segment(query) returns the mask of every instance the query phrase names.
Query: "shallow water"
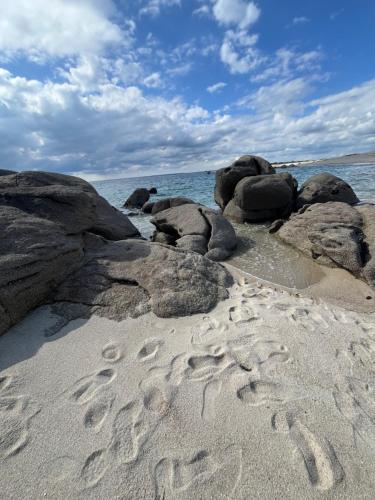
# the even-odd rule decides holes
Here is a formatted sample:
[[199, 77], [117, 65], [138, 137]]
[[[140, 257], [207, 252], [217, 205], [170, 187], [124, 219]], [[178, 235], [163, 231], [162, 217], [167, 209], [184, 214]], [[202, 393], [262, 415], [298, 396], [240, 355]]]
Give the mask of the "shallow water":
[[[247, 272], [260, 278], [290, 287], [303, 288], [319, 280], [321, 275], [320, 267], [292, 248], [279, 242], [276, 237], [268, 234], [265, 225], [260, 224], [256, 225], [247, 224], [245, 225], [236, 225], [236, 231], [239, 237], [239, 246], [235, 255], [229, 262]], [[126, 213], [130, 212], [122, 207], [125, 200], [136, 188], [143, 187], [149, 188], [156, 187], [158, 191], [158, 195], [151, 195], [150, 202], [170, 196], [182, 196], [190, 198], [211, 208], [218, 208], [214, 201], [215, 173], [195, 172], [115, 180], [93, 182], [95, 189], [113, 205]], [[277, 170], [280, 172], [289, 171], [298, 181], [300, 185], [311, 176], [323, 172], [329, 172], [340, 177], [349, 183], [361, 200], [375, 200], [375, 165], [360, 165], [346, 166], [316, 166], [297, 167]], [[138, 214], [131, 219], [144, 237], [149, 238], [155, 228], [150, 224], [151, 216], [143, 214]]]

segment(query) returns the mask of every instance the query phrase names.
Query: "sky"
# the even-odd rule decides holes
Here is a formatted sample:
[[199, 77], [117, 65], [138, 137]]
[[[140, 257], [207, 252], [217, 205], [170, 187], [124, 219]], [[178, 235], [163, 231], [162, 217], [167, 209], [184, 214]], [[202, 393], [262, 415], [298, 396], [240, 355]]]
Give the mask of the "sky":
[[375, 150], [375, 0], [316, 0], [312, 2], [297, 0], [62, 0], [0, 0], [0, 168], [19, 170], [45, 170], [76, 175], [93, 180], [215, 169], [228, 165], [241, 154], [258, 154], [271, 161], [299, 160]]

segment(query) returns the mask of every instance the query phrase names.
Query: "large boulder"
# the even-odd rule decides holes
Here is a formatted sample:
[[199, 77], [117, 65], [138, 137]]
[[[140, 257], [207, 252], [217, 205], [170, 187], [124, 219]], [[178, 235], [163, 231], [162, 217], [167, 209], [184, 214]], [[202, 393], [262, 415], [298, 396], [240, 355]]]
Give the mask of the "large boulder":
[[144, 204], [148, 201], [150, 197], [150, 193], [148, 189], [144, 188], [138, 188], [131, 194], [125, 202], [123, 206], [126, 208], [136, 208], [141, 209]]
[[237, 184], [245, 177], [271, 174], [275, 173], [275, 171], [271, 164], [261, 157], [247, 155], [241, 157], [234, 162], [231, 166], [217, 170], [216, 172], [215, 199], [216, 202], [223, 210], [232, 198]]
[[83, 231], [89, 231], [103, 236], [108, 239], [116, 240], [139, 236], [139, 232], [126, 216], [112, 206], [98, 194], [92, 185], [82, 179], [76, 177], [60, 174], [44, 172], [23, 172], [18, 174], [4, 176], [0, 178], [0, 206], [12, 206], [31, 214], [44, 218], [62, 225], [68, 234], [76, 234]]
[[35, 307], [48, 301], [53, 290], [66, 278], [83, 264], [84, 252], [83, 243], [81, 234], [67, 234], [63, 226], [45, 218], [24, 212], [18, 208], [10, 206], [0, 206], [0, 334], [23, 318], [27, 312]]
[[[193, 204], [197, 203], [188, 198], [182, 197], [171, 197], [169, 198], [162, 199], [153, 203], [151, 210], [152, 215], [155, 215], [160, 212], [165, 210], [186, 204]], [[148, 213], [149, 208], [146, 203], [146, 205], [143, 210], [146, 213]]]
[[224, 215], [238, 222], [257, 222], [271, 220], [286, 217], [291, 213], [293, 206], [294, 198], [294, 194], [296, 190], [296, 181], [290, 174], [284, 173], [279, 174], [260, 175], [243, 178], [236, 186], [233, 198], [226, 207], [224, 211]]
[[219, 301], [228, 297], [227, 288], [233, 284], [232, 278], [225, 268], [197, 254], [189, 253], [167, 246], [140, 240], [126, 240], [128, 241], [113, 242], [91, 251], [89, 262], [64, 282], [55, 295], [55, 301], [63, 301], [62, 312], [69, 313], [68, 302], [73, 306], [73, 315], [80, 316], [94, 313], [118, 320], [123, 319], [130, 315], [134, 317], [151, 309], [158, 317], [177, 317], [210, 311]]
[[212, 260], [224, 260], [232, 254], [237, 245], [237, 238], [234, 230], [231, 224], [223, 216], [208, 208], [197, 204], [187, 204], [174, 207], [157, 213], [151, 221], [155, 226], [157, 230], [154, 235], [154, 241], [161, 241], [160, 234], [166, 234], [177, 246], [186, 250], [199, 253], [207, 257]]
[[359, 205], [355, 208], [360, 214], [363, 221], [363, 225], [362, 227], [364, 235], [364, 261], [363, 276], [370, 285], [375, 288], [375, 204], [367, 204]]
[[359, 212], [348, 204], [340, 202], [328, 202], [323, 204], [314, 204], [306, 207], [290, 218], [290, 220], [283, 224], [277, 233], [282, 240], [298, 249], [306, 255], [316, 260], [318, 263], [332, 267], [343, 267], [358, 277], [362, 277], [365, 264], [367, 251], [364, 245], [363, 218]]
[[297, 197], [296, 204], [298, 209], [310, 204], [319, 203], [334, 202], [334, 201], [347, 203], [351, 205], [358, 203], [360, 201], [348, 183], [332, 174], [328, 173], [321, 173], [311, 177], [302, 185]]

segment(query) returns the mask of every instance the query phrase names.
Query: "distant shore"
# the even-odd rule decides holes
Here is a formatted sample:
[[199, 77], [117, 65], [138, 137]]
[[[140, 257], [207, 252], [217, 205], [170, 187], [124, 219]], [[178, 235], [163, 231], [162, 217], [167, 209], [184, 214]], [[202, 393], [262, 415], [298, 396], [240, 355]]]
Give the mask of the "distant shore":
[[316, 166], [325, 165], [329, 166], [350, 165], [368, 165], [375, 164], [375, 152], [369, 152], [371, 153], [366, 153], [350, 154], [342, 156], [324, 159], [314, 160], [289, 161], [285, 162], [276, 162], [272, 164], [274, 168], [286, 168], [306, 166]]

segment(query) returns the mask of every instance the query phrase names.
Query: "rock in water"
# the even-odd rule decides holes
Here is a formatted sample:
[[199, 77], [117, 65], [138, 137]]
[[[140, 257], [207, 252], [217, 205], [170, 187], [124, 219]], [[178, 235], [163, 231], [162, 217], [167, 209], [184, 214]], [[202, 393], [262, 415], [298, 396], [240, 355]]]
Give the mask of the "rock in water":
[[149, 190], [144, 188], [138, 188], [131, 194], [125, 202], [124, 205], [125, 208], [136, 208], [141, 209], [144, 204], [149, 200], [150, 196]]
[[337, 177], [329, 173], [320, 173], [309, 178], [301, 187], [296, 202], [297, 208], [302, 208], [304, 205], [318, 203], [334, 202], [334, 201], [347, 203], [351, 205], [358, 203], [359, 200], [349, 184]]
[[237, 245], [237, 238], [234, 230], [231, 224], [223, 216], [208, 208], [197, 204], [187, 204], [174, 207], [157, 213], [151, 221], [155, 226], [157, 230], [153, 237], [155, 241], [162, 241], [160, 235], [165, 233], [170, 240], [175, 242], [178, 247], [189, 251], [196, 252], [207, 257], [212, 260], [224, 260], [232, 254]]
[[236, 186], [233, 198], [224, 210], [224, 215], [238, 222], [255, 222], [273, 220], [289, 216], [293, 208], [294, 196], [296, 189], [296, 182], [290, 174], [283, 173], [279, 174], [260, 175], [243, 178]]
[[187, 204], [193, 204], [197, 203], [188, 198], [180, 197], [172, 197], [156, 201], [153, 205], [153, 206], [151, 210], [152, 215], [154, 215], [164, 210], [182, 205]]
[[236, 186], [240, 180], [246, 177], [271, 174], [275, 173], [275, 171], [271, 164], [261, 157], [247, 155], [239, 158], [230, 166], [216, 171], [215, 198], [216, 202], [223, 210], [232, 198], [236, 187]]
[[149, 193], [152, 194], [157, 194], [157, 189], [156, 187], [152, 187], [149, 189]]

